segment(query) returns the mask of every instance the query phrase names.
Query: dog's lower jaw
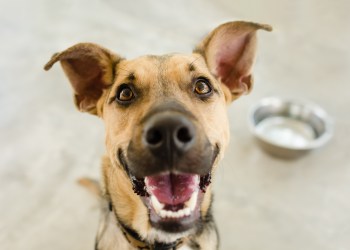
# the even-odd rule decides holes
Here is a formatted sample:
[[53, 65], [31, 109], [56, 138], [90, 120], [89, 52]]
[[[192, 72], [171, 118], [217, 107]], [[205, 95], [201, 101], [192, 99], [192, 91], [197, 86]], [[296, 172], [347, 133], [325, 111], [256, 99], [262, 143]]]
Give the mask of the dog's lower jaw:
[[[134, 193], [132, 187], [132, 183], [129, 177], [122, 167], [115, 162], [112, 163], [109, 157], [103, 157], [103, 170], [104, 192], [106, 199], [102, 202], [106, 202], [107, 199], [113, 202], [113, 212], [108, 211], [106, 212], [104, 208], [104, 213], [108, 213], [108, 215], [103, 215], [103, 221], [101, 221], [101, 227], [107, 227], [107, 230], [100, 230], [98, 238], [103, 241], [99, 245], [119, 244], [118, 242], [110, 239], [111, 237], [116, 237], [120, 243], [120, 248], [116, 247], [115, 249], [124, 249], [125, 239], [124, 235], [116, 232], [121, 230], [117, 227], [118, 220], [129, 227], [140, 235], [143, 240], [148, 243], [161, 242], [167, 243], [175, 241], [180, 238], [191, 239], [191, 242], [197, 242], [196, 238], [202, 236], [201, 228], [213, 224], [210, 228], [215, 228], [215, 224], [210, 222], [209, 224], [206, 219], [207, 215], [210, 214], [211, 194], [211, 185], [208, 186], [200, 206], [200, 213], [201, 217], [198, 221], [199, 226], [194, 226], [190, 229], [179, 233], [170, 233], [152, 227], [149, 220], [149, 211], [141, 200], [141, 197]], [[204, 240], [200, 240], [206, 245], [206, 241], [204, 236]], [[114, 248], [101, 248], [98, 250], [110, 249]], [[129, 247], [125, 248], [126, 249], [134, 249]], [[121, 236], [124, 240], [119, 240]], [[216, 248], [207, 248], [211, 250]], [[214, 234], [214, 232], [210, 232], [210, 234]], [[111, 240], [115, 243], [110, 243]], [[213, 236], [212, 238], [217, 238]]]
[[[175, 242], [178, 238], [182, 239], [181, 244], [176, 247], [177, 250], [213, 250], [218, 249], [218, 235], [214, 221], [213, 221], [210, 212], [204, 219], [202, 226], [198, 232], [188, 232], [180, 234], [170, 234], [154, 229], [150, 229], [148, 233], [148, 242]], [[96, 235], [95, 249], [100, 250], [135, 250], [140, 248], [136, 247], [129, 242], [122, 230], [119, 223], [116, 218], [114, 212], [110, 210], [107, 200], [103, 200], [102, 212], [97, 237]], [[147, 249], [154, 249], [152, 248], [144, 248]]]
[[[171, 234], [160, 231], [152, 228], [148, 230], [147, 235], [141, 243], [144, 248], [141, 249], [154, 249], [153, 247], [155, 242], [161, 242], [165, 243], [178, 242], [177, 247], [168, 249], [187, 250], [213, 250], [218, 249], [218, 235], [215, 224], [212, 218], [210, 211], [208, 211], [203, 219], [200, 227], [195, 230], [193, 229], [183, 233]], [[131, 242], [130, 241], [130, 235], [126, 236], [114, 212], [110, 207], [106, 199], [101, 202], [103, 202], [102, 213], [98, 233], [96, 238], [95, 249], [100, 250], [136, 250], [141, 248]]]
[[[201, 204], [207, 188], [211, 182], [211, 174], [214, 164], [220, 151], [218, 144], [214, 147], [210, 147], [213, 151], [210, 155], [210, 171], [201, 176], [199, 174], [182, 172], [177, 170], [177, 166], [174, 166], [174, 170], [169, 170], [165, 168], [162, 172], [154, 173], [148, 176], [142, 177], [134, 176], [130, 169], [130, 164], [134, 163], [127, 159], [125, 151], [119, 148], [115, 158], [120, 165], [123, 172], [127, 174], [133, 187], [133, 191], [140, 197], [143, 203], [148, 210], [150, 224], [154, 228], [169, 233], [180, 233], [185, 232], [195, 227], [196, 223], [200, 220], [201, 214]], [[211, 194], [206, 195], [210, 197]], [[192, 160], [192, 166], [194, 164]]]

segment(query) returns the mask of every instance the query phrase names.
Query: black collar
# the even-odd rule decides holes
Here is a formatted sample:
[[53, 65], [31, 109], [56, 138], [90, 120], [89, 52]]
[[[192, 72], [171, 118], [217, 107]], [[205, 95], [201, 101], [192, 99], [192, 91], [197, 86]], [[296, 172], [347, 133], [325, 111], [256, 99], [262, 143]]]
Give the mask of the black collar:
[[[139, 234], [135, 231], [121, 222], [117, 217], [115, 213], [116, 218], [121, 229], [127, 241], [136, 248], [140, 250], [176, 250], [181, 244], [182, 246], [182, 240], [180, 239], [170, 243], [158, 242], [157, 241], [151, 244], [143, 240]], [[112, 213], [113, 211], [113, 206], [111, 202], [109, 200], [109, 209]]]

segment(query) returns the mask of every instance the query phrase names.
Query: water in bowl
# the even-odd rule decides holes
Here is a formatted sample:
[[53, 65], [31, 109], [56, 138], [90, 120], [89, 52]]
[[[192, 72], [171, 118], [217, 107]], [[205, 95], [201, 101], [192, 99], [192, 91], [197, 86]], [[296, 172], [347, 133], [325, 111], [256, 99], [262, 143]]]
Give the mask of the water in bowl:
[[275, 144], [286, 147], [293, 148], [305, 148], [317, 137], [312, 127], [308, 124], [302, 121], [287, 117], [278, 116], [276, 117], [269, 117], [263, 120], [258, 124], [256, 128], [258, 134], [262, 137]]

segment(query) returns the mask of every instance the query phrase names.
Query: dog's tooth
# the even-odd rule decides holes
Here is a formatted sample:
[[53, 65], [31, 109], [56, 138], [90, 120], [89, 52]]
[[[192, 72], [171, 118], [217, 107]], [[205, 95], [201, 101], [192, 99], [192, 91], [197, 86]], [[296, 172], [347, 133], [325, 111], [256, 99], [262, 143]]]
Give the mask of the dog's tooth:
[[158, 212], [159, 216], [163, 218], [180, 218], [185, 216], [189, 216], [191, 213], [191, 212], [190, 208], [185, 208], [175, 212], [173, 211], [165, 210], [163, 209]]
[[144, 180], [146, 186], [150, 185], [149, 184], [149, 182], [148, 177], [145, 177]]
[[175, 211], [177, 212], [172, 212], [172, 217], [175, 218], [179, 218], [179, 211]]
[[158, 214], [159, 214], [160, 211], [164, 208], [164, 204], [160, 203], [157, 198], [153, 195], [151, 195], [151, 202], [153, 207]]
[[159, 213], [160, 217], [165, 218], [167, 213], [166, 212], [165, 210], [160, 210]]
[[186, 208], [180, 211], [183, 213], [183, 216], [189, 216], [191, 212], [190, 208]]
[[198, 194], [198, 190], [196, 190], [191, 196], [191, 198], [185, 203], [185, 207], [190, 209], [190, 211], [193, 211], [195, 208], [197, 201]]
[[166, 211], [166, 217], [173, 217], [174, 213], [171, 211]]
[[149, 182], [149, 181], [148, 177], [145, 177], [144, 180], [145, 185], [146, 189], [149, 194], [153, 194], [153, 192], [155, 188], [155, 187], [150, 185]]
[[178, 216], [179, 217], [183, 217], [185, 215], [184, 210], [183, 208], [182, 210], [181, 210], [177, 212]]
[[184, 217], [185, 213], [184, 215], [184, 210], [183, 209], [176, 212], [176, 217], [179, 218]]
[[195, 177], [195, 184], [198, 188], [198, 186], [200, 182], [200, 177], [201, 176], [197, 175]]

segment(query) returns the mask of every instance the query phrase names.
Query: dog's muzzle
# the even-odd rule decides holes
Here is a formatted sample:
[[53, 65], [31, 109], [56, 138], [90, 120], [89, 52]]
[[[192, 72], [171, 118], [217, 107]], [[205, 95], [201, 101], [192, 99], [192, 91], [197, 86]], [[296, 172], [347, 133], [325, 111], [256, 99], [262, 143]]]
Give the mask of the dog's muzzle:
[[141, 126], [135, 130], [134, 136], [130, 143], [125, 155], [119, 152], [119, 157], [122, 164], [130, 176], [132, 181], [134, 190], [140, 197], [149, 210], [150, 220], [153, 227], [168, 232], [182, 232], [191, 229], [200, 217], [200, 206], [203, 199], [206, 188], [210, 183], [211, 173], [212, 167], [219, 152], [218, 145], [211, 145], [209, 141], [194, 119], [180, 110], [167, 110], [159, 112], [155, 112], [143, 119]]

